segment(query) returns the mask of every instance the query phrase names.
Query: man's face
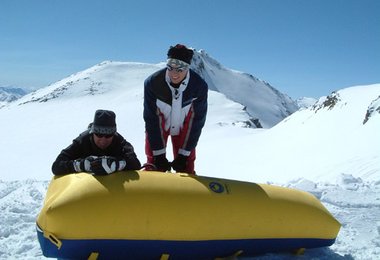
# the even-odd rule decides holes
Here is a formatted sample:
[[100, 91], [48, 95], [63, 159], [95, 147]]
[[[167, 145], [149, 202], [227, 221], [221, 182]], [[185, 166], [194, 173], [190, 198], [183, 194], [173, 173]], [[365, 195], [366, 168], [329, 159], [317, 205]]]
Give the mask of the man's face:
[[107, 148], [112, 142], [113, 138], [114, 135], [107, 135], [97, 134], [93, 134], [94, 141], [96, 145], [97, 146], [101, 149], [103, 150]]
[[176, 84], [178, 84], [183, 81], [187, 74], [188, 70], [188, 68], [186, 67], [176, 67], [169, 65], [167, 65], [168, 76], [169, 76], [171, 83]]

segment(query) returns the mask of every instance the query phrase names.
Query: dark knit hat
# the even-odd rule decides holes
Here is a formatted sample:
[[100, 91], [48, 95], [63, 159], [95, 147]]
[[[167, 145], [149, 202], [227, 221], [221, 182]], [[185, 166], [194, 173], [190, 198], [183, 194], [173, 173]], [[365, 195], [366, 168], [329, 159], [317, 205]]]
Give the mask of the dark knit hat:
[[99, 134], [114, 134], [116, 131], [116, 124], [115, 120], [116, 116], [114, 112], [113, 111], [105, 110], [97, 110], [95, 113], [94, 120], [90, 129], [90, 133]]
[[174, 46], [170, 46], [170, 47], [167, 54], [168, 58], [177, 59], [187, 63], [187, 64], [191, 64], [191, 62], [193, 55], [193, 50], [189, 49], [184, 45], [180, 44], [178, 44]]

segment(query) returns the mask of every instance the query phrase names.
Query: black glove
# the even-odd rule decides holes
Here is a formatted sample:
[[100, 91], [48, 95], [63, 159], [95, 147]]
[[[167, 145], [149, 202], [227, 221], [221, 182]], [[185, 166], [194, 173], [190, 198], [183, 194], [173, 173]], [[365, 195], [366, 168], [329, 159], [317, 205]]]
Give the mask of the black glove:
[[[120, 165], [119, 160], [113, 157], [107, 156], [102, 156], [104, 157], [99, 157], [92, 161], [91, 164], [91, 171], [96, 175], [107, 175], [119, 170]], [[125, 168], [125, 164], [124, 162], [124, 166]]]
[[172, 165], [171, 163], [173, 169], [177, 172], [185, 172], [187, 165], [187, 161], [188, 157], [181, 154], [178, 154], [176, 158], [173, 160]]
[[158, 171], [166, 172], [171, 170], [171, 166], [169, 162], [166, 157], [166, 154], [160, 154], [162, 155], [154, 156], [154, 165]]
[[73, 162], [73, 165], [76, 172], [92, 172], [91, 169], [91, 162], [95, 160], [98, 157], [94, 156], [89, 156], [84, 159], [78, 159]]

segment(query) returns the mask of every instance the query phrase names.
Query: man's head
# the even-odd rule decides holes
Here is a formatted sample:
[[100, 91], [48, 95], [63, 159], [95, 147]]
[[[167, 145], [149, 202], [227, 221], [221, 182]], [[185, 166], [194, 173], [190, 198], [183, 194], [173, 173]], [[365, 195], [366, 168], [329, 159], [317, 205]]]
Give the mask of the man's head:
[[97, 110], [95, 113], [94, 120], [92, 124], [90, 129], [90, 133], [93, 134], [95, 144], [100, 148], [102, 149], [106, 149], [112, 142], [113, 137], [116, 132], [116, 122], [115, 120], [116, 116], [114, 112], [113, 111], [105, 110]]
[[168, 72], [171, 82], [175, 84], [179, 84], [186, 76], [188, 70], [193, 56], [193, 50], [187, 48], [185, 45], [178, 44], [170, 47], [167, 54], [168, 59], [167, 62], [167, 68]]

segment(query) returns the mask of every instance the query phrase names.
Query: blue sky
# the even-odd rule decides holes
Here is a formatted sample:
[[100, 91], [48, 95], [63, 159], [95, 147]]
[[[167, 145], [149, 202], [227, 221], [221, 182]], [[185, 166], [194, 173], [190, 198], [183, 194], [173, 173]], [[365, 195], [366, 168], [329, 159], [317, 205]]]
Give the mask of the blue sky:
[[178, 43], [183, 43], [198, 50], [203, 49], [225, 67], [249, 73], [269, 83], [282, 92], [294, 98], [304, 96], [317, 98], [346, 87], [365, 84], [380, 83], [380, 0], [210, 0], [166, 1], [81, 0], [1, 0], [0, 8], [0, 86], [17, 86], [33, 88], [43, 87], [74, 73], [106, 60], [129, 61], [156, 63], [166, 60], [166, 53], [169, 46]]

